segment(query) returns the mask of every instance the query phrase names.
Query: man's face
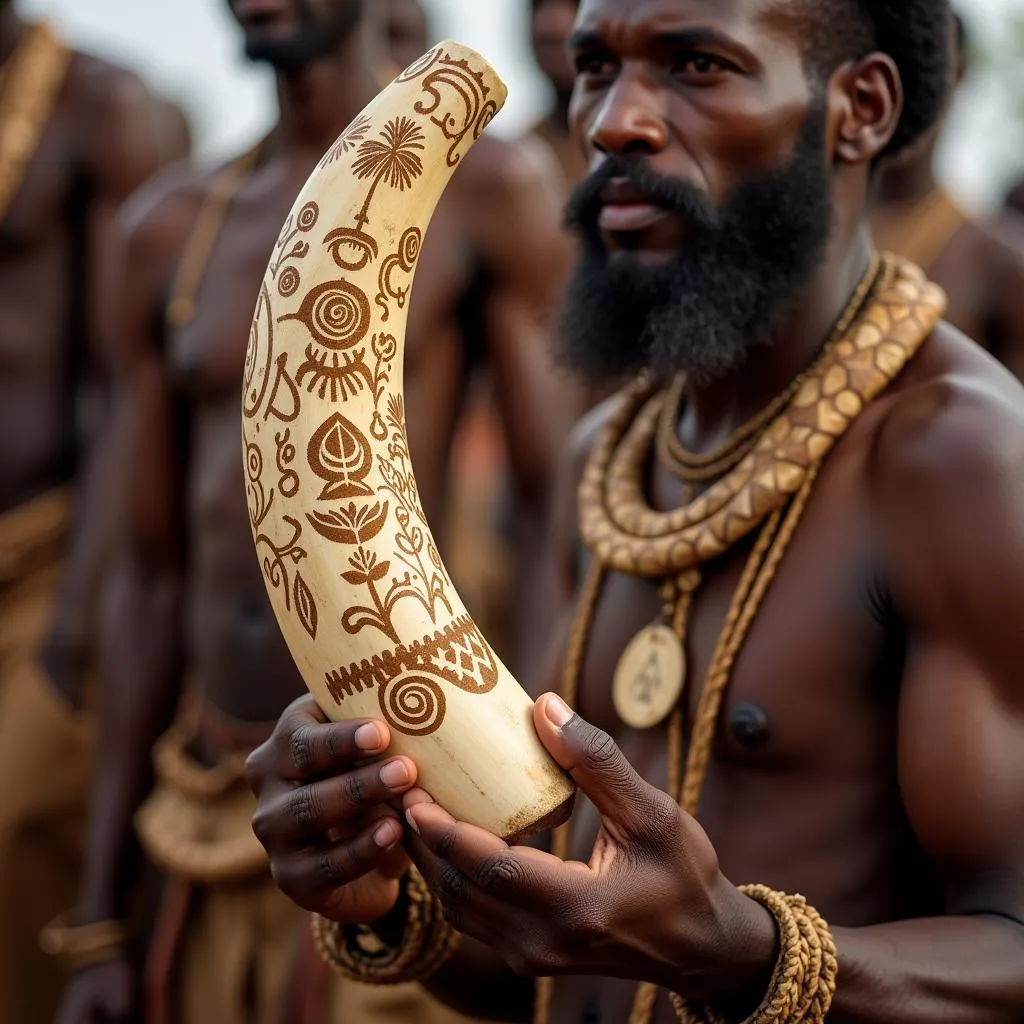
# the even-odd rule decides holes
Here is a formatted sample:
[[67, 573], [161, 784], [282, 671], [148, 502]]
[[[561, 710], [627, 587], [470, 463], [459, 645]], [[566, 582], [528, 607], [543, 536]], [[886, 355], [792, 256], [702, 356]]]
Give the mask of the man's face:
[[571, 46], [577, 72], [571, 123], [590, 153], [592, 175], [578, 187], [566, 216], [583, 243], [581, 259], [570, 286], [560, 356], [586, 375], [605, 379], [649, 367], [664, 373], [686, 372], [697, 378], [721, 377], [741, 364], [752, 346], [765, 342], [791, 306], [826, 249], [831, 226], [830, 165], [826, 156], [827, 114], [822, 91], [807, 80], [801, 48], [801, 21], [791, 0], [583, 0]]
[[374, 0], [385, 4], [385, 24], [386, 38], [389, 56], [396, 69], [406, 68], [421, 56], [429, 47], [429, 28], [426, 13], [419, 0]]
[[574, 71], [567, 50], [567, 44], [572, 31], [578, 8], [578, 0], [532, 0], [531, 25], [531, 36], [533, 49], [538, 66], [560, 94], [565, 95], [573, 89]]
[[227, 0], [232, 13], [243, 30], [246, 54], [252, 61], [265, 62], [282, 71], [296, 71], [313, 61], [329, 54], [344, 40], [358, 23], [362, 14], [363, 0]]

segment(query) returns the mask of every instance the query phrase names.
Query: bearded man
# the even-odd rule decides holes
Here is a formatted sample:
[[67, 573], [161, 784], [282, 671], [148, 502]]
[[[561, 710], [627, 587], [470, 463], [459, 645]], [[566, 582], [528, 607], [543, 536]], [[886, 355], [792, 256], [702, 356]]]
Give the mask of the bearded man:
[[[254, 824], [286, 893], [318, 915], [323, 954], [349, 976], [371, 971], [361, 944], [369, 927], [384, 948], [376, 981], [415, 977], [452, 1005], [496, 1020], [574, 1022], [705, 1021], [1010, 1024], [1024, 1017], [1024, 697], [1020, 679], [1024, 601], [1024, 392], [1006, 369], [941, 320], [945, 297], [908, 262], [874, 254], [866, 217], [874, 166], [918, 140], [936, 122], [946, 93], [948, 8], [944, 0], [728, 0], [583, 0], [572, 43], [577, 68], [573, 124], [590, 149], [592, 171], [569, 208], [584, 251], [570, 290], [562, 356], [588, 376], [640, 375], [624, 394], [597, 412], [580, 434], [577, 528], [563, 536], [563, 559], [576, 569], [577, 591], [567, 603], [562, 659], [533, 715], [540, 738], [585, 794], [551, 853], [514, 847], [451, 816], [416, 787], [415, 760], [387, 755], [391, 735], [382, 721], [327, 724], [308, 697], [294, 704], [248, 766], [260, 804]], [[431, 925], [407, 926], [411, 898]]]
[[[310, 934], [302, 915], [272, 884], [266, 856], [250, 831], [253, 803], [242, 776], [244, 760], [303, 687], [273, 616], [253, 550], [240, 451], [241, 386], [255, 296], [285, 218], [303, 184], [346, 126], [379, 90], [383, 53], [382, 5], [350, 0], [228, 0], [250, 58], [271, 64], [276, 73], [281, 116], [267, 138], [250, 152], [211, 172], [181, 170], [163, 175], [129, 204], [120, 220], [121, 292], [110, 361], [120, 397], [115, 444], [125, 507], [118, 510], [121, 537], [106, 596], [111, 611], [103, 639], [105, 707], [90, 832], [90, 851], [71, 940], [92, 950], [71, 984], [59, 1019], [65, 1024], [130, 1020], [141, 987], [147, 1021], [272, 1023], [300, 1008], [286, 1005], [291, 992], [308, 1001], [301, 985], [288, 986], [298, 943]], [[467, 350], [477, 341], [521, 392], [505, 406], [521, 415], [510, 428], [527, 475], [540, 487], [547, 482], [549, 384], [543, 326], [561, 270], [559, 218], [535, 166], [509, 145], [485, 139], [486, 145], [461, 168], [428, 237], [412, 303], [406, 407], [422, 501], [435, 520], [444, 501], [447, 452], [462, 403]], [[153, 933], [128, 927], [139, 863], [136, 835], [147, 858], [162, 874], [162, 895]], [[470, 294], [483, 328], [471, 337], [462, 314]], [[313, 388], [322, 378], [290, 380], [291, 387]]]

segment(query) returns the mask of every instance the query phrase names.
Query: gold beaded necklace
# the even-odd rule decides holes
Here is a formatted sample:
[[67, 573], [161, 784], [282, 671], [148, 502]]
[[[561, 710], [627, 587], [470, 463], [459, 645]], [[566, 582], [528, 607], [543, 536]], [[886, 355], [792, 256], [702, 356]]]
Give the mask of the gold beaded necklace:
[[[843, 334], [807, 376], [789, 404], [743, 461], [706, 495], [668, 514], [651, 509], [644, 497], [644, 478], [665, 397], [644, 380], [626, 391], [591, 459], [580, 488], [580, 531], [594, 557], [582, 588], [563, 672], [563, 694], [569, 706], [575, 706], [590, 633], [606, 577], [612, 571], [654, 580], [675, 580], [679, 591], [672, 624], [675, 637], [685, 646], [686, 622], [702, 563], [723, 554], [749, 533], [760, 530], [720, 633], [699, 698], [683, 774], [684, 714], [679, 701], [672, 710], [669, 728], [669, 790], [685, 812], [696, 818], [709, 767], [719, 714], [736, 661], [808, 505], [823, 461], [860, 412], [897, 377], [940, 320], [946, 306], [945, 295], [914, 266], [900, 259], [885, 256], [871, 297]], [[639, 985], [629, 1024], [651, 1024], [659, 990], [655, 985]], [[540, 979], [537, 988], [534, 1024], [550, 1024], [553, 979]], [[571, 821], [555, 832], [554, 853], [564, 861], [569, 856]]]

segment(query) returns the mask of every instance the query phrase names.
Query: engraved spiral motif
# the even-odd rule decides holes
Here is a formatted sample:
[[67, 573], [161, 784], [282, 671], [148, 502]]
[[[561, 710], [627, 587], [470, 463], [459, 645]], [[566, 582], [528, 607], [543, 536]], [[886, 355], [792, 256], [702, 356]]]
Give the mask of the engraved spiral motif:
[[304, 232], [310, 231], [317, 223], [319, 216], [319, 208], [317, 203], [312, 201], [303, 206], [299, 213], [297, 220], [297, 227]]
[[294, 267], [288, 266], [282, 271], [278, 281], [278, 290], [280, 295], [285, 298], [289, 298], [297, 292], [301, 283], [301, 278], [298, 270]]
[[404, 269], [411, 270], [418, 259], [423, 235], [419, 229], [413, 228], [405, 231], [401, 239], [399, 252], [401, 263]]
[[257, 444], [249, 443], [246, 447], [246, 466], [248, 475], [250, 482], [255, 483], [259, 481], [262, 475], [263, 469], [263, 457], [260, 449]]
[[331, 349], [340, 350], [349, 348], [365, 338], [370, 326], [370, 311], [368, 299], [361, 290], [345, 281], [333, 281], [321, 286], [309, 293], [302, 312], [311, 333], [320, 343]]
[[435, 680], [419, 672], [410, 672], [395, 677], [379, 690], [379, 698], [382, 713], [388, 724], [401, 733], [411, 736], [422, 736], [431, 735], [439, 729], [445, 717], [446, 702], [443, 690]]

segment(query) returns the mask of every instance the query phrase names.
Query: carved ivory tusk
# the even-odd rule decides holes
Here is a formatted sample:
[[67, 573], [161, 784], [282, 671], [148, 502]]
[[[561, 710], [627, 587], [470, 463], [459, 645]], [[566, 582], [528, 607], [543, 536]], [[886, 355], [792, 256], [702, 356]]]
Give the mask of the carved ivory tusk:
[[411, 756], [419, 766], [421, 784], [453, 815], [508, 838], [519, 838], [568, 816], [574, 786], [541, 746], [532, 723], [532, 702], [481, 635], [451, 583], [423, 514], [408, 453], [403, 397], [403, 365], [408, 299], [424, 232], [452, 172], [504, 103], [506, 88], [484, 59], [468, 48], [446, 41], [401, 73], [340, 136], [309, 179], [285, 223], [260, 290], [245, 364], [243, 402], [244, 461], [250, 521], [268, 592], [293, 658], [322, 709], [331, 719], [384, 718], [393, 730], [393, 752]]

